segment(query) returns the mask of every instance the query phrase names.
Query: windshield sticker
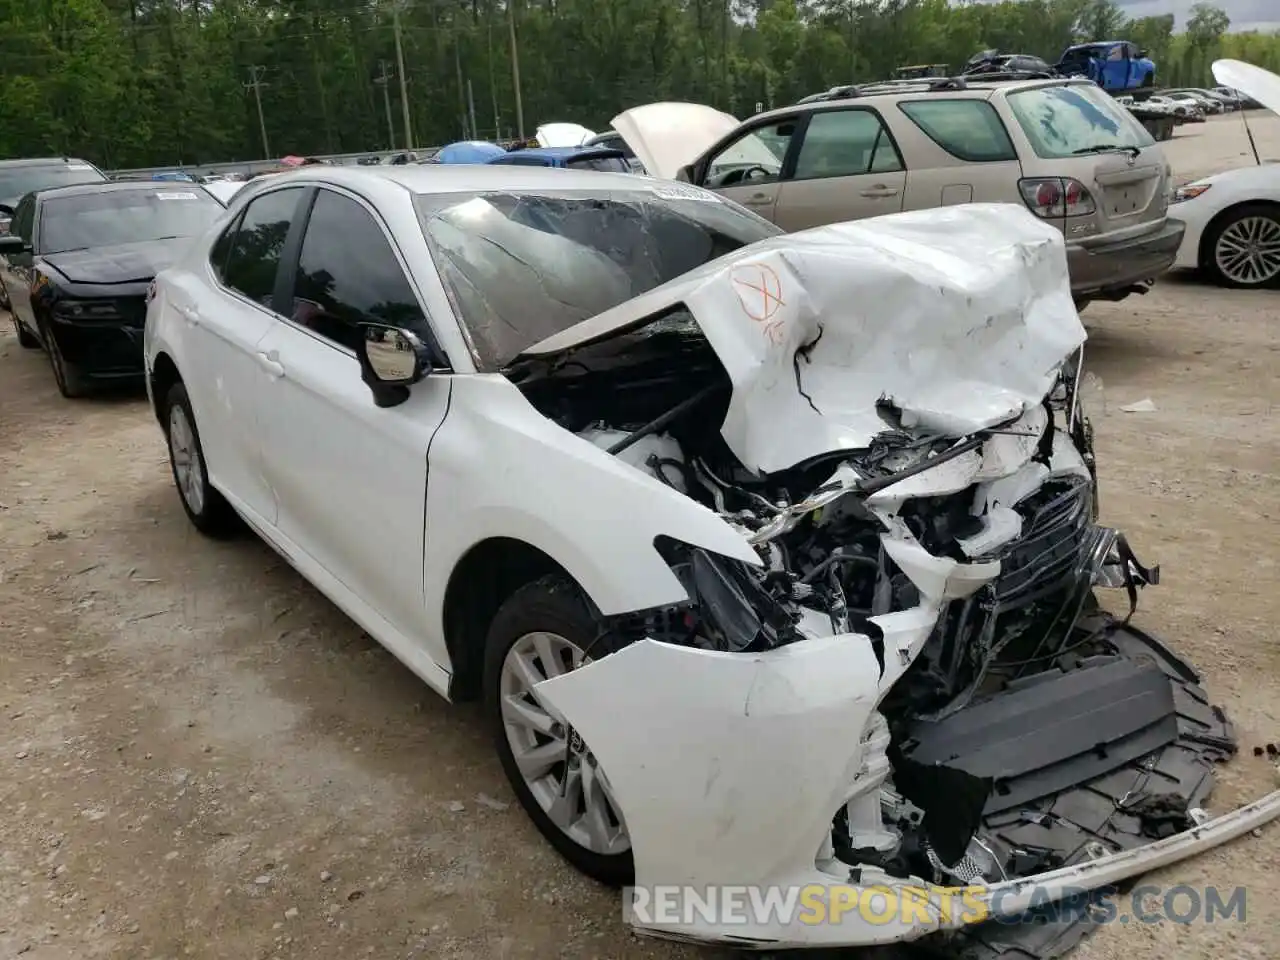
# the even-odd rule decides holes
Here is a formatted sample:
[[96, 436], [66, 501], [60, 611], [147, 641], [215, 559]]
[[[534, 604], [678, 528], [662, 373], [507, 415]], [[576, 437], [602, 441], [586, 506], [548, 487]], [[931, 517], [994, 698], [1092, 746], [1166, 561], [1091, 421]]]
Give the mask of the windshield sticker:
[[160, 192], [156, 194], [157, 199], [166, 200], [199, 200], [198, 195], [192, 192], [183, 192], [167, 191], [165, 192]]
[[669, 184], [652, 187], [654, 194], [665, 199], [676, 200], [686, 200], [718, 203], [723, 201], [715, 194], [689, 186]]

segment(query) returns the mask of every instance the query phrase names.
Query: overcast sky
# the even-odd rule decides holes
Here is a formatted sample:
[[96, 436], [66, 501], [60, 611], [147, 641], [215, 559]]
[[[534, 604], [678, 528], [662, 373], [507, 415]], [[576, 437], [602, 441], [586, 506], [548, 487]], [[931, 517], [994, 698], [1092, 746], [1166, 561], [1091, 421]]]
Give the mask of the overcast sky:
[[[1272, 29], [1280, 28], [1280, 0], [1213, 0], [1214, 4], [1227, 12], [1231, 19], [1231, 30]], [[1183, 28], [1190, 9], [1197, 0], [1116, 0], [1130, 17], [1157, 16], [1172, 12], [1177, 17], [1177, 29]]]

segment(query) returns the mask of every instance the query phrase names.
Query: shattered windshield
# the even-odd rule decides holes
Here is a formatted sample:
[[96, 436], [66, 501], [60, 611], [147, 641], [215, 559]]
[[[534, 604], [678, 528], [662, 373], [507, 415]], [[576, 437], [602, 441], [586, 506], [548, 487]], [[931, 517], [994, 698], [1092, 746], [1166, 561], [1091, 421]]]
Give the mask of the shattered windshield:
[[446, 290], [472, 345], [481, 369], [499, 370], [529, 347], [734, 250], [780, 232], [775, 226], [742, 208], [676, 183], [624, 189], [465, 193], [415, 196], [415, 205]]

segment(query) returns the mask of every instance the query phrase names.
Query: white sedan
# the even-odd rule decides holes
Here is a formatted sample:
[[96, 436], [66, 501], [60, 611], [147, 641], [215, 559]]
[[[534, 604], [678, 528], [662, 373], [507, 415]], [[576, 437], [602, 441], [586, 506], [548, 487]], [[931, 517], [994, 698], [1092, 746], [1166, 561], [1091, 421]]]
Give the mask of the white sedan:
[[1222, 285], [1244, 288], [1263, 288], [1280, 284], [1280, 164], [1263, 164], [1258, 166], [1230, 170], [1186, 184], [1175, 191], [1169, 214], [1186, 223], [1184, 237], [1174, 264], [1176, 268], [1198, 269]]
[[[1062, 233], [1011, 204], [951, 207], [784, 235], [745, 209], [696, 188], [642, 177], [517, 167], [409, 165], [368, 168], [308, 167], [238, 194], [224, 219], [154, 283], [145, 330], [147, 384], [185, 512], [200, 531], [222, 537], [244, 522], [430, 686], [451, 699], [482, 698], [513, 793], [547, 839], [575, 866], [610, 884], [679, 885], [701, 897], [724, 883], [806, 893], [805, 910], [654, 912], [633, 901], [632, 922], [648, 933], [764, 947], [870, 944], [916, 937], [1114, 882], [1248, 832], [1280, 811], [1276, 794], [1217, 820], [1200, 818], [1215, 763], [1235, 750], [1230, 727], [1170, 650], [1096, 607], [1094, 585], [1136, 588], [1155, 579], [1114, 531], [1096, 525], [1090, 428], [1074, 393], [1084, 332], [1071, 301]], [[960, 906], [915, 894], [930, 883], [971, 884]], [[814, 898], [862, 905], [814, 923]], [[1040, 932], [1029, 924], [1000, 929], [1001, 943]], [[1143, 783], [1162, 778], [1148, 813]]]

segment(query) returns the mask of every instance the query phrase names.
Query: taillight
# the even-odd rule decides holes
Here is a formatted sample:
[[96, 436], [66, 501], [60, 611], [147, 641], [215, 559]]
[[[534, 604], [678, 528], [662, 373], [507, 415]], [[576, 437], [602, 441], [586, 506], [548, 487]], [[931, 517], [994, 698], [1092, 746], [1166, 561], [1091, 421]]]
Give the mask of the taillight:
[[1032, 178], [1019, 180], [1019, 188], [1028, 207], [1039, 217], [1051, 219], [1092, 214], [1096, 209], [1094, 201], [1088, 189], [1079, 181], [1073, 178]]
[[156, 293], [156, 282], [153, 280], [148, 286], [145, 296], [145, 302], [148, 304], [154, 300]]

